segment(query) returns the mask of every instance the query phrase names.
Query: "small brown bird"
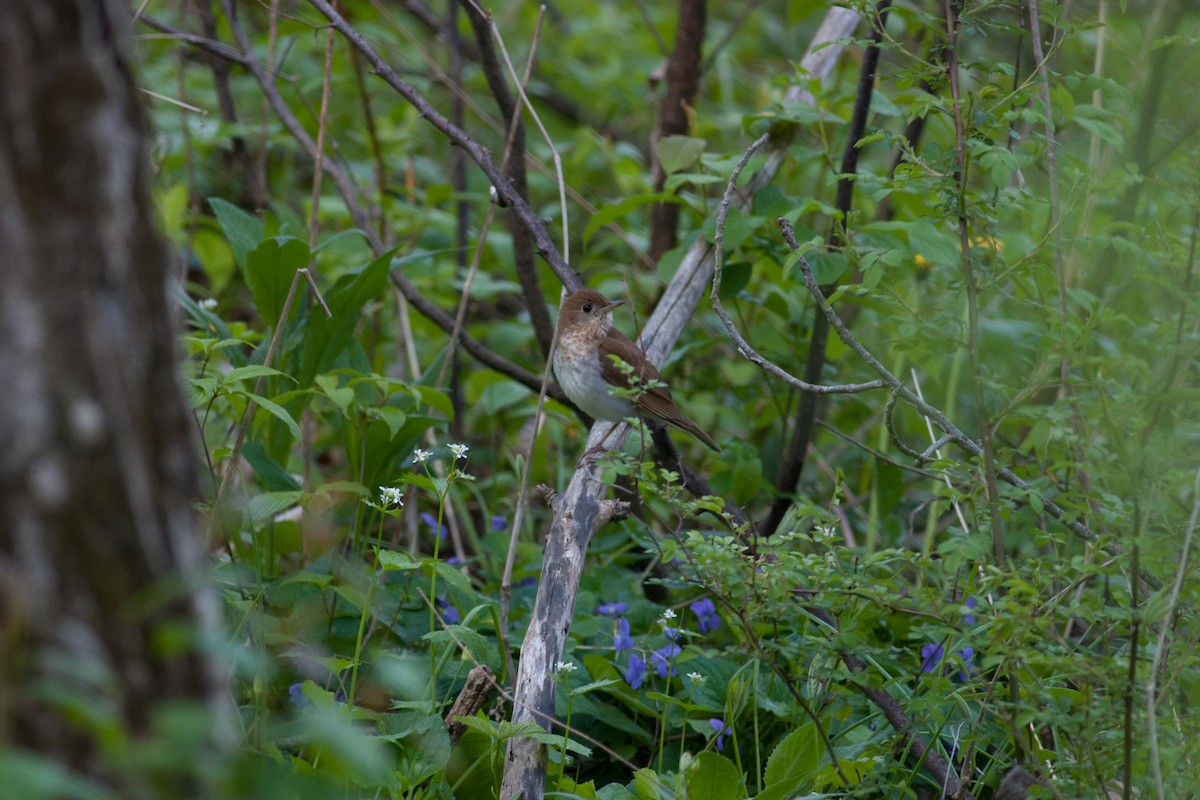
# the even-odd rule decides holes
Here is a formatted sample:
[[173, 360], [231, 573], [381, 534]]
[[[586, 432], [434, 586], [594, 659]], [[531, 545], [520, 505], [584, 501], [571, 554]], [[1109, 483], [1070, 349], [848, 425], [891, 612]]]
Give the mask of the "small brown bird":
[[[676, 427], [692, 435], [714, 450], [721, 451], [715, 441], [681, 411], [655, 367], [640, 348], [612, 325], [611, 311], [625, 301], [610, 301], [597, 291], [586, 289], [571, 293], [563, 302], [557, 328], [558, 342], [553, 361], [554, 372], [564, 392], [581, 410], [598, 420], [615, 421], [636, 415]], [[634, 398], [612, 395], [610, 387], [638, 390]], [[623, 370], [614, 357], [633, 369]]]

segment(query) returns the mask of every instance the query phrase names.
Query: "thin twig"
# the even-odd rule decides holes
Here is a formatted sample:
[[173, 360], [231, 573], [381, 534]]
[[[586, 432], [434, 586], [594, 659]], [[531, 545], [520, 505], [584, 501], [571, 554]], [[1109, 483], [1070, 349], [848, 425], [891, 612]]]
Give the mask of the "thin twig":
[[[885, 386], [893, 390], [920, 414], [927, 417], [940, 429], [951, 436], [954, 443], [972, 456], [979, 457], [983, 456], [983, 447], [951, 422], [942, 411], [924, 401], [900, 381], [859, 342], [829, 305], [805, 258], [801, 255], [797, 261], [807, 288], [841, 340], [865, 361], [874, 372], [879, 375]], [[1085, 523], [1073, 518], [1071, 514], [1050, 498], [1042, 497], [1044, 509], [1077, 536], [1089, 542], [1095, 542], [1100, 538]], [[1042, 494], [1007, 467], [997, 465], [998, 478], [1026, 492]], [[790, 220], [781, 217], [777, 221], [789, 246], [794, 250], [799, 249]], [[1105, 551], [1115, 555], [1123, 551], [1115, 541], [1104, 544]]]
[[1179, 599], [1186, 576], [1192, 539], [1200, 520], [1200, 470], [1198, 470], [1193, 484], [1193, 505], [1184, 534], [1182, 549], [1179, 559], [1179, 564], [1161, 625], [1146, 685], [1149, 754], [1153, 772], [1158, 800], [1165, 800], [1162, 771], [1157, 738], [1156, 719], [1156, 703], [1157, 677], [1167, 648], [1166, 639], [1179, 605]]
[[715, 311], [729, 333], [741, 355], [787, 383], [807, 391], [824, 394], [855, 393], [884, 387], [882, 379], [858, 384], [840, 384], [824, 385], [810, 384], [792, 375], [754, 350], [740, 333], [721, 303], [719, 295], [723, 269], [725, 224], [737, 179], [750, 159], [768, 140], [769, 134], [764, 133], [744, 153], [735, 165], [721, 202], [716, 219], [714, 249], [714, 270], [709, 298]]
[[501, 172], [490, 152], [460, 128], [453, 125], [410, 84], [403, 80], [362, 36], [325, 0], [310, 0], [311, 4], [320, 11], [347, 40], [360, 51], [381, 78], [415, 108], [431, 124], [440, 131], [452, 142], [468, 153], [492, 183], [498, 193], [517, 213], [533, 235], [537, 249], [570, 292], [582, 288], [582, 281], [569, 267], [550, 237], [542, 220], [518, 194]]

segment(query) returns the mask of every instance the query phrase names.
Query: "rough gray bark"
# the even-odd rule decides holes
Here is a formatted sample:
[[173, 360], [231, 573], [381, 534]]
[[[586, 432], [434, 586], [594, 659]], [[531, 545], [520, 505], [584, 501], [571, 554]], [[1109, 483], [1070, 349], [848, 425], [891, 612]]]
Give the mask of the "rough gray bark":
[[[533, 721], [549, 729], [555, 714], [552, 669], [561, 656], [573, 614], [588, 543], [595, 530], [608, 519], [599, 498], [607, 491], [596, 458], [585, 456], [580, 461], [567, 489], [554, 503], [555, 516], [547, 541], [534, 612], [522, 646], [514, 694], [512, 722]], [[691, 319], [713, 273], [713, 245], [700, 237], [689, 250], [642, 331], [640, 343], [653, 363], [662, 365], [686, 323]], [[527, 737], [509, 741], [500, 796], [504, 800], [519, 796], [524, 800], [539, 800], [543, 797], [547, 758], [545, 746]], [[856, 12], [840, 8], [831, 8], [800, 65], [812, 76], [826, 78], [844, 47], [835, 41], [851, 34], [860, 18]], [[600, 446], [619, 448], [628, 434], [628, 425], [596, 422], [585, 446], [585, 454]], [[750, 184], [754, 190], [770, 182], [783, 162], [784, 155], [771, 155]], [[812, 96], [795, 86], [787, 94], [787, 100], [797, 102]]]
[[130, 67], [129, 8], [116, 0], [9, 0], [0, 4], [0, 244], [0, 492], [0, 744], [34, 749], [77, 770], [119, 786], [123, 779], [104, 759], [95, 733], [66, 709], [70, 697], [135, 738], [149, 733], [159, 702], [190, 699], [220, 709], [218, 685], [204, 657], [188, 647], [167, 651], [157, 639], [165, 624], [184, 624], [199, 635], [216, 625], [215, 601], [201, 589], [205, 564], [190, 511], [196, 483], [187, 415], [177, 383], [176, 347], [167, 294], [170, 255], [152, 227], [144, 123]]

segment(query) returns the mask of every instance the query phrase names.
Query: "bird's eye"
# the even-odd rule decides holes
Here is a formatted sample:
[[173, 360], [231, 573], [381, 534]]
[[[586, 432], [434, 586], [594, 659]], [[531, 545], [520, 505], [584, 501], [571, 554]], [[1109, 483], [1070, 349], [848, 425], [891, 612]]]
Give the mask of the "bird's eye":
[[592, 303], [582, 305], [582, 311], [585, 313], [591, 313], [593, 309]]

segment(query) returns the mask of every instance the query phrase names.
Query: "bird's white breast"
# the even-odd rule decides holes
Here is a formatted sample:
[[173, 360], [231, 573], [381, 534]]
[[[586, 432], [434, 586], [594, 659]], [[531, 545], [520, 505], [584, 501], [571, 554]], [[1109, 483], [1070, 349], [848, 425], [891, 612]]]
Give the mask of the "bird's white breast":
[[565, 341], [560, 343], [554, 357], [554, 371], [560, 385], [567, 396], [584, 412], [596, 419], [614, 421], [635, 415], [634, 406], [628, 399], [612, 396], [609, 391], [609, 384], [604, 380], [598, 354], [588, 359], [579, 361], [564, 357], [564, 344], [569, 349], [573, 343]]

